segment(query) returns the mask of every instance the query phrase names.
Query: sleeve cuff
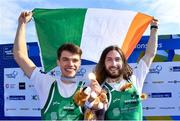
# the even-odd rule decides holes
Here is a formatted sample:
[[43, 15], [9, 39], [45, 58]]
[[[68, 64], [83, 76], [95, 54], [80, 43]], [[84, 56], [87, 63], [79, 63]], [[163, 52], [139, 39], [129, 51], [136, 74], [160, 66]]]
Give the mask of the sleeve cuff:
[[33, 71], [30, 77], [30, 81], [31, 79], [33, 81], [35, 77], [36, 72], [39, 72], [40, 70], [37, 66]]

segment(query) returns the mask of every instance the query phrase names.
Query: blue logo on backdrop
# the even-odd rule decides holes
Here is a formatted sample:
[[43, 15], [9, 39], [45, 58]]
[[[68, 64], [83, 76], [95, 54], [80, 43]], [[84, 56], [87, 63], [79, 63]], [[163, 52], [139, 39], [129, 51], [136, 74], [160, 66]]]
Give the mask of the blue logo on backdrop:
[[11, 88], [15, 88], [16, 84], [5, 84], [6, 89]]
[[12, 50], [13, 46], [5, 46], [3, 49], [4, 53], [3, 54], [4, 59], [14, 58], [13, 57], [13, 51]]
[[39, 96], [37, 95], [32, 95], [32, 98], [30, 99], [35, 100], [39, 100]]
[[14, 111], [18, 109], [15, 108], [5, 108], [6, 111]]
[[51, 71], [50, 71], [49, 75], [54, 76], [58, 76], [62, 73], [58, 70], [53, 70]]
[[42, 109], [38, 108], [32, 108], [32, 110], [40, 111]]
[[168, 81], [168, 83], [174, 83], [175, 84], [180, 83], [180, 81], [176, 80], [172, 80], [174, 81]]
[[9, 78], [14, 78], [15, 80], [15, 78], [18, 74], [18, 72], [16, 71], [11, 72], [13, 73], [7, 74], [6, 73], [6, 77]]
[[12, 95], [6, 98], [9, 100], [25, 100], [25, 95]]
[[82, 68], [77, 72], [76, 76], [82, 76], [83, 77], [86, 72], [86, 69], [84, 68]]
[[170, 92], [165, 92], [163, 93], [152, 93], [148, 95], [149, 97], [154, 98], [171, 98], [172, 97], [172, 93]]
[[[135, 49], [138, 50], [145, 50], [147, 46], [147, 44], [141, 42], [139, 43], [138, 43]], [[161, 49], [163, 47], [163, 43], [158, 43], [158, 49]]]
[[162, 69], [162, 66], [160, 65], [158, 65], [154, 68], [150, 68], [149, 71], [151, 73], [155, 73], [159, 74]]
[[153, 84], [163, 84], [165, 82], [163, 81], [160, 80], [156, 81], [152, 81]]
[[55, 70], [51, 70], [53, 71], [50, 71], [50, 75], [53, 76], [57, 76], [55, 74]]
[[174, 107], [159, 107], [159, 109], [168, 110], [170, 110], [171, 108], [171, 110], [176, 108]]
[[180, 66], [172, 66], [174, 67], [170, 67], [170, 72], [180, 72]]
[[25, 87], [25, 82], [19, 82], [19, 90], [25, 90], [26, 86]]
[[156, 109], [156, 107], [143, 107], [144, 110], [151, 110]]

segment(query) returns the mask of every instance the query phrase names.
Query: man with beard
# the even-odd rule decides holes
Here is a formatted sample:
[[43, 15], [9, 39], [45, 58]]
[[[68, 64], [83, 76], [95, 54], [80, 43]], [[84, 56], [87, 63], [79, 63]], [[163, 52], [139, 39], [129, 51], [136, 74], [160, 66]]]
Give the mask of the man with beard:
[[137, 66], [134, 70], [129, 66], [125, 57], [121, 49], [117, 46], [110, 46], [108, 47], [103, 51], [95, 70], [97, 80], [101, 84], [108, 90], [109, 106], [106, 112], [105, 117], [106, 120], [142, 120], [142, 106], [140, 98], [142, 91], [144, 81], [149, 69], [152, 62], [155, 56], [157, 49], [157, 31], [158, 27], [157, 24], [157, 20], [153, 19], [151, 23], [151, 28], [150, 37], [147, 46], [145, 54], [139, 62]]

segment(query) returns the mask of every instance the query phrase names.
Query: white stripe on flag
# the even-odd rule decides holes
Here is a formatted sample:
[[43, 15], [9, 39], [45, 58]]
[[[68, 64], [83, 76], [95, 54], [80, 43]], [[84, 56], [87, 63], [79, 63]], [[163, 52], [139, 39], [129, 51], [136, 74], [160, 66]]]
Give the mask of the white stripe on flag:
[[174, 50], [176, 55], [180, 55], [180, 50], [179, 49], [175, 49], [177, 50]]
[[121, 47], [126, 36], [128, 30], [134, 17], [136, 16], [137, 12], [129, 11], [123, 11], [107, 9], [100, 9], [102, 10], [96, 9], [88, 9], [85, 17], [85, 21], [84, 24], [82, 37], [81, 44], [80, 46], [83, 52], [82, 59], [90, 60], [96, 62], [98, 61], [102, 52], [107, 46], [111, 45], [115, 45], [115, 44]]

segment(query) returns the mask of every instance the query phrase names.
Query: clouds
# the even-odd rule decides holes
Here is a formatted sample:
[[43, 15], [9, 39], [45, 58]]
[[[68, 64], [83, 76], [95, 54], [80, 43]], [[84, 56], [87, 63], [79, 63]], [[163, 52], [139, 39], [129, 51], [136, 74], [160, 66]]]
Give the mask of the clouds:
[[[180, 9], [179, 4], [180, 6], [180, 1], [178, 0], [139, 0], [101, 0], [96, 0], [96, 2], [101, 2], [99, 7], [108, 8], [119, 9], [123, 9], [136, 11], [140, 12], [153, 16], [159, 20], [159, 34], [163, 35], [168, 34], [179, 34], [180, 32], [180, 12], [179, 14]], [[145, 35], [149, 35], [149, 31], [148, 29], [145, 33]]]
[[[0, 31], [0, 43], [4, 44], [9, 43], [13, 43], [14, 41], [15, 36], [16, 32], [16, 30], [18, 23], [18, 16], [20, 15], [21, 11], [27, 10], [31, 8], [26, 7], [28, 8], [26, 9], [24, 2], [28, 1], [26, 0], [20, 0], [22, 1], [14, 0], [3, 0], [1, 1], [0, 2], [0, 9], [1, 7], [0, 16], [0, 24], [1, 22]], [[32, 29], [32, 27], [28, 27], [28, 29]], [[28, 36], [30, 35], [29, 33]]]
[[[13, 43], [14, 41], [15, 36], [18, 23], [18, 17], [22, 11], [32, 10], [37, 7], [46, 8], [51, 8], [56, 6], [52, 4], [56, 4], [57, 5], [55, 1], [55, 3], [51, 3], [50, 0], [45, 2], [43, 1], [45, 0], [38, 0], [34, 1], [30, 0], [0, 0], [0, 25], [1, 23], [0, 30], [0, 44], [2, 44]], [[29, 22], [31, 23], [27, 26], [27, 41], [37, 41], [37, 39], [33, 22]]]
[[154, 11], [155, 16], [157, 16], [160, 22], [160, 29], [161, 27], [160, 32], [163, 34], [179, 34], [180, 32], [180, 12], [179, 14], [180, 9], [179, 4], [180, 6], [180, 1], [178, 0], [168, 1], [170, 0], [157, 0], [157, 1], [150, 5], [151, 11]]
[[2, 38], [0, 38], [2, 42], [2, 39], [7, 38], [11, 39], [10, 38], [10, 36], [13, 36], [14, 34], [14, 29], [17, 27], [14, 27], [18, 24], [16, 22], [17, 20], [16, 15], [17, 17], [17, 12], [14, 11], [18, 11], [20, 10], [20, 6], [16, 3], [13, 2], [15, 1], [6, 0], [8, 1], [1, 1], [0, 8], [1, 9], [0, 12], [0, 22], [1, 26], [0, 27], [0, 37]]
[[179, 23], [180, 19], [180, 13], [177, 11], [180, 11], [180, 6], [179, 8], [180, 2], [179, 0], [168, 1], [170, 0], [157, 0], [157, 1], [149, 5], [149, 8], [151, 8], [150, 11], [154, 11], [154, 12], [158, 18], [162, 21], [160, 22], [175, 23]]
[[153, 16], [158, 19], [160, 24], [159, 25], [159, 33], [162, 34], [179, 34], [180, 32], [180, 12], [179, 14], [180, 9], [179, 4], [180, 6], [180, 1], [178, 0], [146, 0], [142, 1], [138, 0], [134, 0], [133, 2], [130, 2], [130, 0], [116, 0], [119, 4], [122, 3], [127, 5], [127, 8], [131, 8], [131, 6], [133, 10], [142, 12]]
[[[87, 8], [88, 7], [103, 8], [124, 9], [137, 11], [145, 13], [149, 15], [155, 16], [160, 22], [159, 33], [162, 34], [179, 34], [180, 30], [180, 12], [179, 14], [180, 9], [179, 4], [180, 6], [180, 1], [178, 0], [172, 0], [174, 1], [166, 0], [143, 0], [145, 1], [136, 0], [130, 1], [132, 0], [93, 0], [89, 1], [85, 0], [60, 0], [62, 1], [56, 0], [5, 0], [0, 0], [0, 43], [13, 43], [16, 31], [17, 25], [17, 20], [19, 15], [21, 11], [27, 10], [31, 10], [34, 8], [56, 8], [77, 7]], [[33, 22], [31, 22], [28, 26], [27, 35], [28, 41], [35, 41], [37, 40], [36, 33], [35, 31]], [[149, 31], [145, 33], [149, 34]]]

